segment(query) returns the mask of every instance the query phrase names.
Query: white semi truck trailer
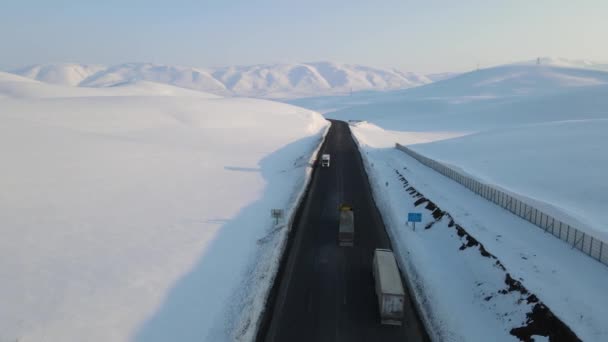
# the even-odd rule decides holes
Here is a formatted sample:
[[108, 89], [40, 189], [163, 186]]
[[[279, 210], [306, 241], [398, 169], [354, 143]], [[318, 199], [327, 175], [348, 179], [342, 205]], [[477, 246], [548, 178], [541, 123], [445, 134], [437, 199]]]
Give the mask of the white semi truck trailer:
[[375, 249], [373, 257], [372, 271], [375, 282], [375, 289], [377, 296], [381, 320], [381, 324], [398, 325], [402, 325], [404, 314], [404, 290], [399, 271], [393, 252], [387, 249]]

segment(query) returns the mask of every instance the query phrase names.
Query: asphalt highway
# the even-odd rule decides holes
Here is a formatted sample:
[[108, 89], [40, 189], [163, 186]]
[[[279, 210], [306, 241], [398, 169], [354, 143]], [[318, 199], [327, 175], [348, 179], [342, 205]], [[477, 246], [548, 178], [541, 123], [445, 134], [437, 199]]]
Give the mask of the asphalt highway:
[[[374, 203], [367, 177], [356, 145], [352, 138], [348, 124], [340, 121], [332, 121], [332, 126], [318, 155], [325, 153], [331, 154], [331, 166], [323, 169], [319, 165], [313, 175], [308, 192], [300, 207], [295, 220], [292, 235], [258, 335], [258, 341], [429, 341], [410, 298], [406, 298], [406, 311], [404, 323], [401, 327], [381, 325], [371, 268], [373, 249], [378, 248], [390, 248], [390, 242], [387, 236], [382, 219]], [[338, 247], [339, 206], [342, 202], [353, 206], [355, 227], [354, 247]]]

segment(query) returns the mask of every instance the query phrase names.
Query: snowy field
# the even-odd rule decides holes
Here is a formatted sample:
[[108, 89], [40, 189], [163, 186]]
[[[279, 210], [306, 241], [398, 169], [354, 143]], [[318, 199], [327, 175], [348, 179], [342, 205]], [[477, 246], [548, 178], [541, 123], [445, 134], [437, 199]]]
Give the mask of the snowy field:
[[0, 224], [3, 233], [0, 242], [0, 341], [177, 341], [198, 340], [219, 341], [251, 338], [272, 273], [286, 233], [284, 222], [275, 228], [269, 209], [283, 208], [289, 216], [310, 174], [309, 160], [328, 124], [318, 113], [283, 104], [253, 99], [226, 98], [155, 83], [137, 82], [101, 89], [77, 88], [46, 84], [0, 72], [0, 189]]

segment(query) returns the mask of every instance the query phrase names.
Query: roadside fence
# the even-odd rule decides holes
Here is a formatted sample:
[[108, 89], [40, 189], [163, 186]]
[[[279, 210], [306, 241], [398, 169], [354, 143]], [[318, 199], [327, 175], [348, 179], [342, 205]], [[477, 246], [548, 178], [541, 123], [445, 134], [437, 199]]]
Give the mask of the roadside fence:
[[496, 188], [465, 175], [439, 162], [415, 152], [407, 147], [397, 143], [396, 148], [412, 157], [428, 167], [459, 183], [480, 196], [488, 200], [537, 226], [547, 232], [564, 241], [596, 260], [608, 266], [608, 245], [607, 243], [555, 218], [539, 209]]

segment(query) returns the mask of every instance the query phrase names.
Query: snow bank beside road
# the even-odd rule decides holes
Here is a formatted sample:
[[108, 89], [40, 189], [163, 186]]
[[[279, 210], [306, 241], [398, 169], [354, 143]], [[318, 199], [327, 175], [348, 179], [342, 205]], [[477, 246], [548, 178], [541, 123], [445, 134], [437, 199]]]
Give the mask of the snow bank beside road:
[[277, 246], [284, 234], [274, 234], [270, 208], [290, 209], [308, 175], [310, 154], [318, 146], [327, 123], [319, 114], [287, 105], [251, 99], [224, 99], [150, 83], [129, 85], [136, 96], [121, 94], [120, 88], [78, 90], [71, 97], [66, 88], [0, 77], [4, 97], [0, 97], [0, 150], [3, 160], [0, 172], [0, 224], [3, 236], [0, 242], [0, 340], [38, 341], [43, 340], [80, 341], [150, 341], [233, 340], [240, 332], [238, 319], [250, 289], [243, 287], [255, 276], [254, 287], [273, 271], [271, 264], [265, 274], [254, 274], [254, 258]]
[[[605, 320], [608, 314], [608, 300], [604, 294], [608, 276], [604, 265], [598, 263], [559, 240], [549, 237], [541, 230], [471, 192], [457, 183], [429, 169], [404, 153], [395, 149], [377, 129], [367, 124], [359, 124], [351, 129], [360, 145], [374, 192], [374, 197], [389, 231], [393, 245], [401, 257], [401, 266], [409, 274], [422, 307], [430, 321], [430, 331], [436, 332], [441, 340], [456, 341], [504, 341], [516, 340], [509, 331], [526, 325], [527, 315], [533, 307], [525, 295], [510, 291], [506, 294], [499, 292], [511, 287], [505, 283], [505, 272], [535, 295], [584, 341], [602, 341], [608, 338]], [[494, 265], [495, 261], [483, 256], [472, 241], [461, 236], [445, 216], [426, 230], [427, 225], [435, 221], [425, 203], [416, 206], [414, 199], [406, 189], [411, 185], [444, 210], [476, 240], [504, 266], [504, 272]], [[423, 223], [417, 225], [415, 232], [405, 224], [407, 212], [423, 212]], [[399, 176], [404, 176], [410, 183], [405, 186]]]

